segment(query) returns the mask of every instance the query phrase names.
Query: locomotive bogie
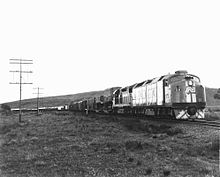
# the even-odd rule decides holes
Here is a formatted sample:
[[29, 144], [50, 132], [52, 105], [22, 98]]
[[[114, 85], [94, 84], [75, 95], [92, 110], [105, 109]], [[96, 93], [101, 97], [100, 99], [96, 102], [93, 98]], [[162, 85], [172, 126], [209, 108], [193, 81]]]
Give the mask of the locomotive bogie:
[[187, 109], [174, 109], [175, 117], [177, 119], [202, 119], [206, 116], [204, 115], [204, 111], [203, 109], [199, 109], [194, 108], [192, 109], [196, 109], [191, 112], [189, 112], [189, 108]]

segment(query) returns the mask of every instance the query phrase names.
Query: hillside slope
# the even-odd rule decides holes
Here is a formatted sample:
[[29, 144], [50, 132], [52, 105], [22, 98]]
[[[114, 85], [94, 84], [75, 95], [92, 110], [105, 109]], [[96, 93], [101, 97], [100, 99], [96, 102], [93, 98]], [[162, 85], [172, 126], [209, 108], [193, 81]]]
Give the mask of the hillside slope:
[[[114, 90], [120, 87], [114, 87], [112, 88], [111, 88], [99, 91], [95, 91], [80, 93], [68, 95], [55, 96], [49, 97], [44, 97], [40, 99], [40, 107], [54, 106], [58, 106], [68, 104], [72, 101], [82, 100], [84, 98], [96, 97], [98, 96], [105, 95], [112, 89]], [[218, 89], [214, 88], [206, 88], [206, 94], [207, 102], [207, 106], [215, 107], [216, 106], [220, 106], [220, 99], [214, 99], [214, 94], [216, 94]], [[22, 107], [27, 108], [36, 108], [36, 102], [37, 102], [36, 98], [32, 98], [34, 99], [30, 99], [22, 100]], [[19, 101], [14, 101], [16, 102], [12, 102], [6, 103], [12, 107], [10, 108], [18, 108], [19, 106]]]
[[210, 107], [215, 106], [216, 106], [220, 107], [220, 99], [214, 99], [214, 95], [216, 94], [218, 89], [214, 88], [206, 88], [206, 92], [207, 106], [212, 106]]
[[[87, 92], [74, 94], [57, 96], [45, 97], [40, 98], [39, 105], [40, 103], [40, 107], [48, 107], [59, 106], [63, 105], [68, 104], [72, 101], [74, 101], [81, 100], [85, 98], [96, 97], [103, 95], [107, 95], [110, 91], [112, 89], [114, 90], [120, 87], [113, 87], [104, 90]], [[31, 98], [33, 99], [28, 99], [22, 100], [22, 108], [36, 108], [37, 100], [36, 98]], [[19, 101], [13, 101], [15, 102], [11, 102], [5, 103], [9, 105], [10, 105], [11, 108], [18, 108], [19, 106]]]

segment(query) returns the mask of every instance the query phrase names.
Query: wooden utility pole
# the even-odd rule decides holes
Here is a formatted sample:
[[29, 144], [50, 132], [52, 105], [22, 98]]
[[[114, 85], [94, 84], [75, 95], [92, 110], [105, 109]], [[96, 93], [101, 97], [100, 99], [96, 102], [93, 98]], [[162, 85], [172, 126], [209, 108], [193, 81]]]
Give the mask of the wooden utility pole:
[[37, 89], [37, 93], [33, 93], [33, 94], [37, 94], [37, 115], [39, 115], [39, 97], [40, 99], [39, 95], [43, 93], [38, 92], [40, 91], [38, 90], [43, 89], [43, 88], [36, 87], [38, 88], [34, 88], [32, 89]]
[[10, 64], [19, 64], [20, 68], [19, 66], [19, 70], [13, 71], [9, 71], [14, 73], [18, 73], [20, 74], [19, 79], [21, 81], [17, 82], [10, 82], [10, 84], [19, 84], [20, 86], [20, 92], [19, 107], [19, 122], [21, 122], [21, 118], [22, 112], [21, 108], [22, 92], [22, 85], [25, 84], [31, 84], [33, 83], [22, 82], [22, 74], [25, 73], [34, 73], [31, 71], [23, 71], [22, 69], [22, 65], [25, 64], [33, 64], [33, 60], [21, 59], [10, 59]]

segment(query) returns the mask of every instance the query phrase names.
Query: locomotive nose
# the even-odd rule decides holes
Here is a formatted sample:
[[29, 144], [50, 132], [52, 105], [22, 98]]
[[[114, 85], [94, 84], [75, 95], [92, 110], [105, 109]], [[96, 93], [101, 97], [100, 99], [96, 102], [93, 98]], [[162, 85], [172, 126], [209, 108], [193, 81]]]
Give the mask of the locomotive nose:
[[191, 116], [195, 115], [197, 111], [197, 108], [193, 106], [187, 108], [187, 113]]

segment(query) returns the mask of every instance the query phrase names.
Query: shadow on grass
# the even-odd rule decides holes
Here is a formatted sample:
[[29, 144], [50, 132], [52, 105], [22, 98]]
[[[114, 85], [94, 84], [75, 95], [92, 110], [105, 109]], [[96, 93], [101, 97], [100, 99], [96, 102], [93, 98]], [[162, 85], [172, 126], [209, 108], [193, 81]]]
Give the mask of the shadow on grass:
[[172, 136], [176, 135], [180, 133], [183, 133], [182, 129], [169, 126], [169, 125], [164, 124], [158, 125], [146, 123], [144, 123], [138, 120], [129, 120], [122, 123], [129, 131], [131, 131], [144, 132], [152, 134], [156, 134], [163, 133], [169, 135], [167, 136]]
[[5, 134], [11, 131], [11, 130], [16, 128], [20, 126], [19, 123], [12, 123], [14, 124], [9, 124], [0, 126], [0, 134]]

